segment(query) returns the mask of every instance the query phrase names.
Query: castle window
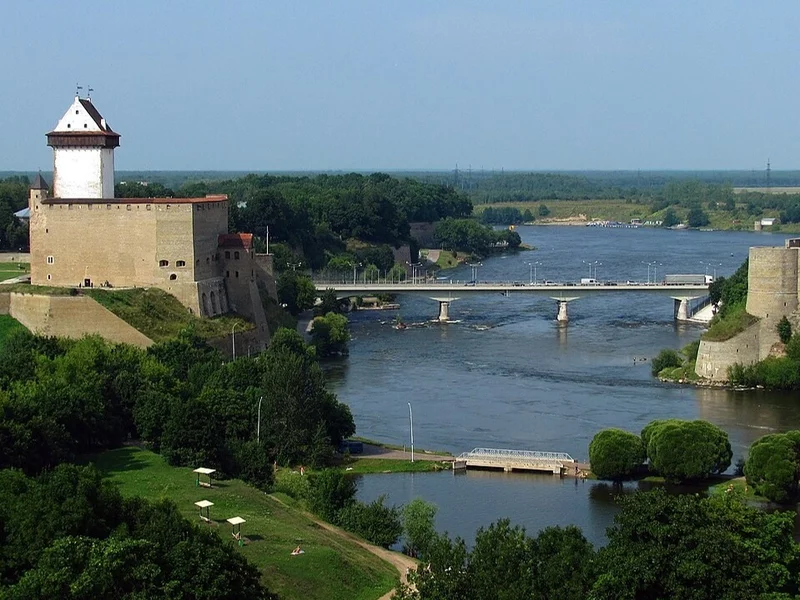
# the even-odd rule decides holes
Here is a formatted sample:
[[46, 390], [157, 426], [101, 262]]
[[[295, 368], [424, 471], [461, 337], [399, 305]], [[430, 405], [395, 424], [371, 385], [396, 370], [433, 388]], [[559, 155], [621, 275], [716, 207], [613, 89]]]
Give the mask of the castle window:
[[47, 280], [51, 280], [51, 274], [47, 274]]
[[225, 251], [225, 257], [226, 259], [230, 259], [230, 253], [229, 251]]
[[67, 125], [68, 128], [71, 128], [71, 124], [69, 122]]
[[75, 113], [77, 116], [79, 114], [79, 110], [76, 110]]
[[171, 273], [169, 277], [170, 280], [175, 280], [177, 279], [177, 275], [175, 273]]
[[146, 210], [149, 210], [147, 211], [151, 210], [151, 205], [149, 204], [146, 205]]
[[235, 251], [234, 253], [234, 257], [237, 261], [240, 257], [240, 253], [237, 251]]
[[85, 122], [84, 124], [84, 128], [87, 129], [88, 127], [88, 126]]
[[106, 204], [106, 208], [110, 210], [111, 208], [111, 204]]
[[176, 262], [176, 266], [179, 267], [184, 267], [185, 265], [185, 261], [181, 260], [179, 260]]
[[169, 205], [168, 203], [166, 206], [166, 209], [170, 209], [171, 207], [170, 203]]
[[47, 256], [46, 262], [48, 263], [46, 264], [54, 264], [54, 256]]
[[239, 272], [237, 271], [235, 271], [235, 277], [238, 278], [239, 276]]
[[230, 276], [230, 275], [229, 271], [226, 271], [226, 277], [229, 278]]
[[45, 233], [49, 233], [49, 228], [46, 228]]
[[126, 208], [129, 212], [130, 211], [132, 207], [129, 203]]
[[167, 260], [160, 260], [159, 262], [159, 266], [161, 267], [165, 267], [169, 265], [169, 261]]

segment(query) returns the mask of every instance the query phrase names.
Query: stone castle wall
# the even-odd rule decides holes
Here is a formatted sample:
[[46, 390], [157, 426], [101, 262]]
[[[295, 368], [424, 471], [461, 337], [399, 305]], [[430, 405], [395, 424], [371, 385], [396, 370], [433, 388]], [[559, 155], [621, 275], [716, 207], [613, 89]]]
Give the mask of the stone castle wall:
[[747, 311], [751, 315], [764, 318], [778, 318], [793, 313], [798, 307], [798, 261], [799, 251], [795, 248], [769, 247], [752, 247], [749, 253]]

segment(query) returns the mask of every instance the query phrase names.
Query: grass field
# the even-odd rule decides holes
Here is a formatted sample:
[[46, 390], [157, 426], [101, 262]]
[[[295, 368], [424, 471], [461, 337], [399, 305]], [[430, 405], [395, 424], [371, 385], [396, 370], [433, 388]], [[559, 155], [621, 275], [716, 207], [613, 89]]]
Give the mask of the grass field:
[[119, 290], [100, 289], [82, 290], [112, 312], [151, 339], [157, 342], [174, 337], [183, 329], [192, 325], [199, 336], [205, 338], [221, 337], [230, 333], [235, 323], [239, 323], [238, 332], [252, 329], [253, 325], [240, 317], [224, 316], [209, 319], [202, 319], [193, 315], [173, 296], [157, 288], [142, 289], [142, 288]]
[[[224, 520], [238, 515], [247, 521], [242, 527], [242, 534], [251, 541], [239, 550], [262, 571], [264, 584], [287, 600], [375, 600], [392, 589], [399, 577], [395, 568], [342, 535], [324, 529], [303, 513], [287, 506], [270, 496], [237, 480], [215, 482], [215, 489], [195, 488], [195, 477], [190, 468], [169, 467], [160, 455], [133, 447], [126, 447], [104, 453], [95, 458], [94, 464], [113, 482], [117, 485], [124, 496], [140, 496], [153, 500], [166, 498], [175, 502], [185, 517], [199, 523], [198, 510], [193, 503], [205, 499], [215, 503], [210, 512], [215, 527], [224, 539], [231, 539], [230, 527]], [[300, 543], [306, 554], [291, 557], [291, 551]]]
[[11, 279], [30, 273], [30, 267], [29, 263], [0, 263], [0, 281]]

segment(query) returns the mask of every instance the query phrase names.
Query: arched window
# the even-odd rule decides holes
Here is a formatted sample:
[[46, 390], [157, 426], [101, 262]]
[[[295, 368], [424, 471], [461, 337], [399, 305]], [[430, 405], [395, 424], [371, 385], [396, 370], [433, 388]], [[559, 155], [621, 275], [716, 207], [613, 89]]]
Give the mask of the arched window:
[[234, 254], [234, 259], [238, 260], [240, 257], [240, 253], [237, 251], [235, 251]]
[[239, 276], [239, 271], [235, 271], [235, 277], [238, 278]]
[[171, 273], [169, 277], [170, 280], [175, 280], [177, 279], [177, 275], [175, 273]]
[[169, 266], [169, 261], [167, 260], [160, 260], [159, 262], [159, 266], [161, 267], [165, 267]]
[[178, 260], [176, 263], [176, 266], [179, 267], [184, 267], [186, 263], [182, 260]]

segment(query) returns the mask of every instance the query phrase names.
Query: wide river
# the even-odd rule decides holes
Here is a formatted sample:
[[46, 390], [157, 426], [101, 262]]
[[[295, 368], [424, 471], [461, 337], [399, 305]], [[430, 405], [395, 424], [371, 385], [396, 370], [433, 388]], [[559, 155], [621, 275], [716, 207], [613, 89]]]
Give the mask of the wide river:
[[[668, 417], [709, 420], [728, 432], [736, 461], [759, 436], [800, 425], [800, 403], [789, 394], [701, 389], [660, 383], [651, 376], [649, 360], [634, 362], [634, 358], [653, 358], [662, 347], [679, 348], [698, 338], [703, 328], [673, 322], [673, 301], [667, 296], [626, 292], [590, 295], [569, 303], [570, 324], [560, 328], [555, 321], [557, 303], [542, 295], [467, 294], [451, 305], [450, 317], [462, 322], [396, 331], [390, 326], [395, 312], [365, 311], [351, 314], [350, 357], [327, 368], [330, 387], [352, 409], [359, 435], [396, 444], [409, 444], [409, 401], [413, 407], [415, 447], [459, 453], [477, 447], [524, 449], [567, 452], [577, 459], [587, 460], [589, 441], [600, 428], [617, 427], [638, 433], [650, 420]], [[783, 245], [786, 235], [751, 232], [713, 232], [542, 226], [518, 228], [523, 241], [537, 250], [487, 259], [478, 269], [478, 279], [528, 282], [535, 262], [537, 280], [565, 282], [596, 275], [598, 280], [632, 281], [662, 280], [666, 273], [705, 273], [730, 276], [747, 257], [749, 246]], [[616, 512], [613, 490], [609, 484], [543, 475], [470, 471], [464, 475], [445, 473], [370, 476], [359, 480], [359, 498], [369, 501], [385, 493], [390, 503], [402, 504], [417, 496], [438, 504], [437, 527], [471, 541], [477, 528], [507, 516], [533, 533], [549, 525], [578, 524], [590, 540], [601, 545]], [[423, 296], [400, 295], [400, 313], [405, 322], [424, 322], [437, 315], [437, 303]], [[471, 278], [471, 267], [464, 266], [441, 273], [463, 281]]]

